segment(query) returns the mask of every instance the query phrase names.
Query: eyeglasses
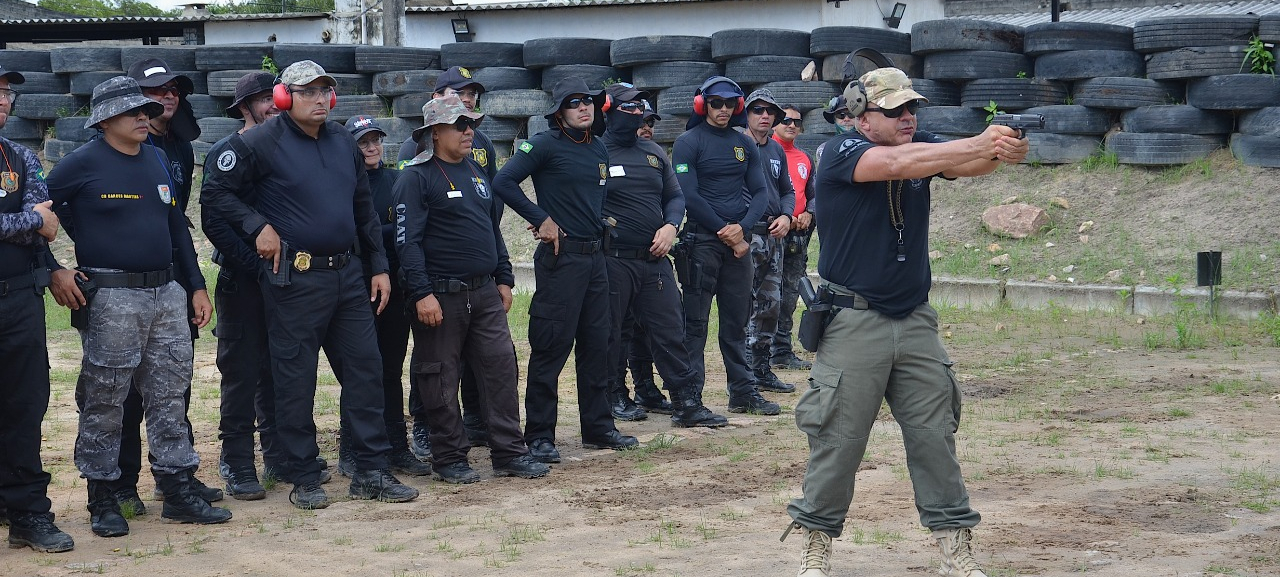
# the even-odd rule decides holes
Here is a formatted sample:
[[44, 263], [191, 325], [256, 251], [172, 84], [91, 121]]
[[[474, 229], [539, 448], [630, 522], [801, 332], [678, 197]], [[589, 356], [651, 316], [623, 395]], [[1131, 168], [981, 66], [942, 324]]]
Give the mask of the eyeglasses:
[[314, 86], [300, 89], [289, 89], [290, 94], [300, 94], [303, 98], [312, 100], [320, 97], [327, 98], [334, 93], [334, 88], [331, 86]]
[[909, 112], [914, 116], [918, 110], [920, 105], [919, 100], [912, 100], [900, 106], [891, 109], [875, 108], [867, 108], [867, 112], [879, 112], [888, 118], [896, 118], [901, 117], [904, 112]]
[[452, 126], [459, 132], [465, 132], [469, 129], [474, 129], [481, 123], [481, 119], [475, 119], [464, 117], [460, 117]]
[[652, 128], [656, 125], [656, 120], [652, 118], [651, 118], [644, 120], [643, 123], [646, 127]]
[[179, 88], [175, 86], [161, 86], [157, 87], [148, 87], [143, 89], [143, 91], [147, 96], [163, 97], [170, 94], [176, 97], [180, 97], [181, 93]]
[[793, 126], [800, 127], [802, 124], [802, 119], [796, 118], [785, 117], [779, 120], [781, 125], [790, 126], [795, 125]]
[[584, 97], [570, 99], [564, 102], [562, 109], [568, 110], [575, 109], [583, 105], [593, 105], [593, 100], [591, 96], [582, 96]]
[[9, 89], [0, 89], [0, 100], [6, 100], [11, 103], [16, 101], [17, 97], [19, 96], [19, 92], [15, 90]]
[[707, 101], [707, 105], [712, 109], [723, 109], [736, 107], [737, 103], [736, 99], [732, 100], [724, 99], [711, 99]]
[[847, 111], [842, 110], [834, 113], [835, 118], [839, 120], [844, 120], [854, 118], [854, 115]]
[[760, 105], [762, 106], [754, 106], [749, 109], [751, 113], [757, 115], [774, 114], [774, 111], [772, 107], [766, 106]]
[[365, 139], [365, 138], [360, 139], [357, 144], [360, 149], [366, 149], [373, 148], [376, 146], [381, 146], [383, 143], [383, 137], [379, 136], [378, 137]]
[[635, 102], [623, 102], [618, 105], [618, 110], [629, 113], [635, 113], [643, 110], [644, 106], [642, 102], [637, 101]]

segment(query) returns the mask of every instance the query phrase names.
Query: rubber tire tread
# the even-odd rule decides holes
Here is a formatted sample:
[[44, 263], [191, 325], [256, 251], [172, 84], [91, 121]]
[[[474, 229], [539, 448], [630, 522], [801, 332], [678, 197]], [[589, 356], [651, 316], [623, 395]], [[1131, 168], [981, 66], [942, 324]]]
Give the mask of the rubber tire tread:
[[1105, 141], [1106, 150], [1115, 153], [1120, 164], [1151, 165], [1173, 165], [1190, 163], [1204, 158], [1213, 151], [1223, 147], [1226, 141], [1221, 137], [1175, 133], [1135, 133], [1117, 132], [1108, 136]]
[[103, 72], [95, 71], [89, 72], [78, 72], [67, 75], [70, 81], [67, 93], [82, 96], [91, 96], [95, 87], [101, 83], [111, 78], [121, 75], [123, 73], [112, 71], [107, 71]]
[[511, 118], [491, 116], [486, 116], [479, 127], [491, 141], [513, 141], [524, 129], [526, 123], [526, 119], [520, 118]]
[[815, 134], [829, 136], [834, 135], [836, 131], [834, 125], [826, 121], [824, 114], [825, 107], [805, 112], [802, 118], [804, 130], [802, 134]]
[[811, 110], [828, 106], [830, 99], [838, 93], [831, 83], [821, 82], [808, 82], [796, 80], [797, 81], [779, 81], [756, 86], [755, 89], [769, 89], [779, 103], [793, 105], [799, 109], [802, 114]]
[[499, 67], [495, 66], [472, 70], [472, 79], [482, 85], [486, 91], [513, 89], [528, 89], [537, 88], [540, 82], [538, 72], [521, 67]]
[[1110, 50], [1133, 51], [1133, 29], [1127, 26], [1090, 22], [1045, 22], [1027, 26], [1025, 30], [1023, 53], [1031, 57], [1054, 52], [1086, 50]]
[[25, 75], [30, 72], [52, 73], [51, 60], [51, 52], [46, 50], [0, 49], [0, 65], [10, 71], [18, 71]]
[[196, 51], [195, 60], [195, 69], [203, 71], [261, 69], [264, 57], [272, 57], [274, 44], [256, 44], [220, 45], [202, 47]]
[[1280, 78], [1273, 75], [1261, 74], [1228, 74], [1211, 76], [1189, 82], [1187, 88], [1187, 101], [1190, 105], [1205, 109], [1220, 110], [1244, 110], [1257, 109], [1280, 104]]
[[201, 130], [201, 138], [208, 142], [216, 142], [227, 136], [236, 132], [244, 127], [244, 121], [240, 119], [236, 119], [227, 117], [207, 117], [200, 118], [197, 122]]
[[444, 44], [440, 47], [441, 55], [441, 68], [446, 70], [454, 65], [471, 69], [498, 66], [524, 67], [524, 45], [517, 43], [487, 42], [455, 42]]
[[220, 70], [207, 73], [207, 90], [205, 93], [213, 96], [228, 97], [234, 97], [236, 85], [241, 77], [249, 73], [258, 72], [258, 70]]
[[1068, 93], [1066, 84], [1058, 82], [1027, 78], [990, 78], [971, 81], [961, 91], [961, 106], [983, 108], [993, 101], [1003, 110], [1018, 110], [1040, 106], [1045, 106], [1065, 103]]
[[489, 92], [482, 97], [481, 108], [486, 115], [499, 117], [520, 118], [536, 115], [544, 115], [553, 105], [552, 96], [540, 90], [502, 90]]
[[700, 85], [674, 86], [658, 92], [656, 96], [657, 100], [654, 104], [656, 112], [660, 115], [665, 117], [669, 115], [688, 117], [693, 115], [693, 97]]
[[575, 76], [582, 78], [590, 88], [603, 88], [608, 80], [625, 80], [627, 76], [625, 72], [611, 66], [606, 66], [587, 64], [571, 64], [546, 67], [541, 70], [541, 79], [540, 84], [543, 89], [550, 92], [556, 83], [565, 78]]
[[68, 73], [98, 71], [121, 71], [120, 47], [63, 47], [52, 50], [50, 55], [51, 71], [57, 73]]
[[656, 122], [653, 128], [653, 140], [658, 143], [665, 144], [673, 143], [682, 134], [686, 131], [685, 127], [688, 120], [688, 116], [670, 116]]
[[[912, 54], [882, 53], [893, 65], [906, 73], [909, 78], [919, 78], [923, 76], [923, 58]], [[821, 71], [821, 78], [826, 81], [838, 83], [843, 81], [844, 64], [849, 57], [848, 53], [823, 57]], [[855, 77], [859, 78], [866, 73], [878, 67], [864, 58], [854, 56], [854, 63]]]
[[522, 57], [524, 66], [531, 69], [538, 69], [552, 66], [582, 64], [605, 66], [611, 66], [610, 50], [613, 40], [593, 38], [554, 37], [552, 38], [537, 38], [526, 41], [523, 45]]
[[46, 139], [44, 142], [44, 160], [51, 163], [56, 163], [69, 154], [86, 143], [82, 142], [67, 141], [56, 139]]
[[1280, 136], [1280, 106], [1273, 106], [1243, 113], [1239, 118], [1238, 123], [1239, 132], [1244, 134], [1262, 136]]
[[610, 49], [610, 63], [616, 67], [626, 67], [657, 62], [684, 61], [699, 61], [708, 62], [713, 61], [711, 54], [711, 38], [702, 36], [655, 35], [616, 39], [612, 43]]
[[405, 70], [384, 72], [373, 75], [371, 83], [373, 93], [385, 97], [394, 97], [424, 91], [433, 92], [438, 76], [444, 71], [440, 70], [430, 69], [428, 70]]
[[713, 60], [720, 62], [732, 59], [751, 56], [786, 56], [810, 58], [810, 33], [793, 30], [771, 29], [726, 29], [711, 34]]
[[722, 64], [711, 62], [687, 61], [674, 61], [652, 63], [635, 66], [631, 71], [632, 83], [638, 88], [645, 90], [658, 90], [682, 85], [699, 84], [711, 77], [724, 74], [724, 68]]
[[1231, 133], [1233, 128], [1233, 118], [1228, 114], [1200, 109], [1189, 105], [1155, 105], [1141, 107], [1126, 111], [1121, 116], [1121, 128], [1124, 132], [1137, 133], [1176, 133], [1206, 135], [1223, 135]]
[[1006, 52], [974, 50], [959, 50], [961, 51], [930, 53], [924, 57], [923, 76], [928, 79], [954, 81], [964, 81], [985, 78], [1014, 78], [1020, 72], [1031, 74], [1034, 70], [1031, 59], [1021, 54]]
[[371, 75], [352, 73], [329, 73], [335, 80], [337, 84], [335, 88], [337, 92], [339, 99], [346, 95], [367, 95], [372, 94], [372, 79]]
[[400, 143], [409, 138], [414, 130], [422, 125], [422, 123], [395, 117], [379, 117], [374, 119], [380, 127], [388, 134], [384, 140], [384, 148], [393, 143]]
[[1098, 152], [1103, 140], [1097, 136], [1061, 134], [1045, 132], [1034, 132], [1027, 135], [1030, 145], [1030, 149], [1022, 164], [1066, 164], [1083, 161]]
[[[23, 94], [67, 94], [70, 90], [70, 83], [68, 75], [48, 72], [33, 72], [21, 71], [25, 79], [25, 84], [13, 86]], [[6, 64], [5, 69], [11, 71], [20, 69], [10, 67]], [[18, 97], [20, 102], [22, 97]]]
[[376, 95], [343, 95], [339, 94], [337, 106], [330, 111], [329, 119], [343, 123], [351, 117], [363, 115], [375, 117], [383, 116], [387, 108], [386, 102], [380, 97]]
[[232, 99], [225, 97], [217, 97], [204, 94], [193, 94], [187, 96], [187, 101], [192, 105], [193, 113], [196, 118], [200, 118], [212, 116], [224, 116], [226, 107], [230, 105]]
[[1274, 168], [1280, 168], [1280, 135], [1266, 136], [1239, 134], [1233, 134], [1230, 139], [1230, 147], [1233, 155], [1245, 165]]
[[[38, 120], [30, 120], [16, 116], [9, 116], [3, 129], [3, 137], [7, 138], [13, 141], [34, 140], [39, 140], [44, 138], [45, 134], [44, 127], [47, 123], [42, 122]], [[82, 117], [81, 124], [86, 120]]]
[[915, 91], [929, 100], [923, 106], [961, 106], [961, 87], [954, 82], [912, 78], [912, 84]]
[[204, 46], [197, 47], [184, 45], [178, 46], [125, 46], [120, 48], [120, 60], [121, 70], [128, 70], [133, 63], [148, 58], [160, 58], [168, 65], [170, 70], [178, 71], [183, 70], [196, 70], [196, 56], [197, 50], [204, 49]]
[[[70, 116], [60, 118], [54, 121], [54, 138], [65, 141], [74, 142], [87, 142], [100, 132], [95, 128], [85, 128], [84, 123], [90, 118], [87, 116]], [[6, 123], [5, 131], [8, 131], [9, 127]]]
[[1102, 135], [1111, 129], [1113, 122], [1110, 110], [1086, 107], [1082, 105], [1067, 105], [1063, 104], [1028, 108], [1021, 112], [1028, 114], [1041, 114], [1045, 116], [1045, 128], [1042, 132], [1066, 135], [1088, 135], [1095, 136]]
[[1104, 77], [1074, 82], [1072, 95], [1073, 103], [1091, 107], [1113, 109], [1131, 109], [1147, 105], [1168, 104], [1182, 100], [1183, 87], [1180, 83], [1164, 82], [1148, 79], [1117, 77]]
[[1259, 17], [1252, 15], [1190, 15], [1188, 16], [1170, 16], [1141, 20], [1135, 23], [1133, 30], [1134, 50], [1145, 53], [1156, 52], [1190, 46], [1246, 45], [1258, 29]]
[[1034, 60], [1034, 76], [1039, 79], [1073, 81], [1101, 77], [1135, 77], [1140, 78], [1146, 76], [1146, 64], [1143, 55], [1131, 50], [1074, 50], [1041, 55]]
[[916, 55], [950, 51], [990, 51], [1022, 54], [1025, 32], [1025, 27], [995, 22], [963, 18], [953, 18], [916, 22], [911, 29], [911, 52]]
[[818, 134], [799, 134], [794, 142], [795, 146], [809, 155], [811, 159], [816, 155], [816, 151], [819, 146], [831, 139], [832, 135]]
[[1205, 46], [1203, 47], [1189, 47], [1153, 54], [1147, 64], [1147, 77], [1155, 80], [1200, 78], [1217, 75], [1227, 75], [1239, 73], [1245, 68], [1245, 46]]
[[525, 139], [530, 138], [534, 135], [549, 129], [549, 121], [544, 117], [540, 115], [529, 116], [526, 122]]
[[[979, 108], [956, 106], [931, 106], [920, 109], [917, 115], [917, 125], [918, 129], [934, 133], [974, 135], [981, 133], [988, 127], [987, 112]], [[834, 128], [831, 133], [834, 134]]]
[[1274, 13], [1259, 16], [1258, 36], [1263, 42], [1280, 43], [1280, 13]]
[[725, 62], [725, 75], [742, 85], [794, 80], [800, 80], [801, 72], [812, 60], [807, 57], [785, 56], [766, 56], [749, 56], [731, 59]]
[[827, 26], [813, 29], [810, 34], [810, 55], [816, 57], [824, 57], [838, 54], [845, 55], [862, 48], [871, 48], [884, 54], [895, 53], [911, 53], [911, 38], [909, 34], [895, 30], [868, 27], [846, 26]]
[[321, 66], [325, 72], [331, 75], [338, 74], [353, 74], [357, 72], [355, 61], [355, 45], [331, 44], [282, 44], [275, 44], [273, 58], [278, 68], [283, 72], [287, 66], [303, 60], [310, 60]]
[[13, 115], [31, 120], [54, 120], [61, 117], [75, 114], [87, 106], [89, 99], [81, 96], [66, 94], [25, 94], [16, 101], [12, 111]]
[[358, 45], [355, 50], [354, 58], [356, 71], [362, 73], [375, 73], [405, 70], [419, 70], [436, 69], [440, 67], [440, 49], [399, 46], [376, 46]]
[[[406, 118], [423, 119], [422, 107], [432, 99], [432, 91], [425, 91], [423, 92], [415, 92], [397, 96], [392, 99], [392, 115], [398, 118]], [[481, 106], [483, 111], [483, 103]]]

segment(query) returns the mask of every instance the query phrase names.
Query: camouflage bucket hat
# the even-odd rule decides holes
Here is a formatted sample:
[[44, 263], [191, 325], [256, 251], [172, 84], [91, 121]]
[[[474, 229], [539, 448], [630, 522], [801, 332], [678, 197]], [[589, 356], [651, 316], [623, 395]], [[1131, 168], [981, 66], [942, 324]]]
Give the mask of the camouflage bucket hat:
[[425, 104], [422, 109], [424, 120], [424, 125], [414, 130], [412, 136], [415, 141], [420, 140], [423, 134], [433, 126], [441, 124], [452, 124], [462, 117], [478, 120], [483, 118], [484, 114], [469, 110], [456, 95], [448, 96], [435, 98]]
[[913, 100], [928, 102], [928, 99], [913, 90], [911, 81], [902, 70], [895, 68], [878, 68], [863, 75], [860, 80], [866, 93], [868, 102], [873, 103], [878, 107], [887, 109], [896, 108]]
[[86, 129], [95, 127], [98, 123], [135, 109], [142, 108], [150, 118], [163, 114], [164, 105], [143, 95], [137, 80], [126, 76], [115, 76], [99, 84], [94, 88], [91, 100], [91, 113], [84, 125]]
[[310, 60], [303, 60], [294, 63], [285, 68], [281, 73], [280, 78], [281, 83], [287, 85], [306, 85], [318, 79], [324, 79], [329, 86], [336, 86], [336, 81], [332, 76], [328, 75], [320, 65]]

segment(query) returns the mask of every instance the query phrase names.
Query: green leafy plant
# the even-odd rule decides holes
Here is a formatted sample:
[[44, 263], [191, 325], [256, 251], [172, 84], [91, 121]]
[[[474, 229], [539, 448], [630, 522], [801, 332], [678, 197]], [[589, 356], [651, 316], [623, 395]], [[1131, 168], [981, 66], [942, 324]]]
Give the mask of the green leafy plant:
[[1266, 74], [1275, 75], [1276, 63], [1276, 57], [1267, 47], [1259, 37], [1255, 36], [1250, 40], [1248, 47], [1245, 51], [1245, 57], [1241, 67], [1242, 72], [1246, 63], [1249, 65], [1251, 73], [1258, 74]]
[[277, 75], [280, 73], [277, 65], [271, 56], [265, 54], [262, 59], [261, 66], [261, 70]]
[[1004, 111], [999, 109], [997, 103], [993, 100], [989, 100], [988, 105], [982, 108], [989, 113], [986, 118], [986, 122], [990, 123], [996, 115], [1002, 114], [1006, 113]]
[[1027, 72], [1023, 71], [1020, 71], [1016, 74], [1016, 78], [1023, 79], [1029, 78]]

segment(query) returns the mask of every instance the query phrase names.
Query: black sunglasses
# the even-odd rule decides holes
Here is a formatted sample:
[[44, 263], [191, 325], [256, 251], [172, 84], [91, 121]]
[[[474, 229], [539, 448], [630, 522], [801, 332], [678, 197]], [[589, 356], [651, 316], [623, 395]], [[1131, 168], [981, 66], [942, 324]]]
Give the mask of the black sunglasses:
[[643, 123], [646, 127], [652, 128], [655, 126], [656, 122], [657, 121], [652, 118], [651, 118], [644, 120]]
[[847, 111], [842, 110], [834, 113], [835, 118], [838, 119], [843, 120], [847, 119], [854, 118], [854, 115]]
[[766, 113], [773, 113], [773, 109], [772, 107], [760, 105], [761, 106], [753, 106], [749, 109], [751, 113], [757, 115], [762, 115]]
[[591, 96], [585, 96], [580, 98], [573, 98], [564, 102], [562, 109], [570, 110], [575, 109], [584, 104], [590, 105], [593, 104], [593, 100]]
[[459, 132], [464, 132], [469, 129], [474, 129], [481, 123], [481, 119], [474, 119], [465, 117], [461, 117], [451, 125]]
[[736, 107], [737, 103], [736, 98], [735, 100], [721, 99], [711, 99], [706, 102], [708, 106], [713, 109], [723, 109]]
[[919, 100], [912, 100], [900, 106], [891, 109], [877, 108], [867, 108], [867, 112], [879, 112], [888, 118], [896, 118], [901, 117], [904, 111], [909, 112], [914, 116], [918, 110], [920, 105]]
[[644, 106], [642, 102], [623, 102], [618, 105], [618, 110], [625, 112], [633, 113], [637, 111], [643, 110]]
[[779, 124], [789, 126], [793, 125], [799, 127], [802, 125], [802, 119], [785, 117], [779, 120]]

